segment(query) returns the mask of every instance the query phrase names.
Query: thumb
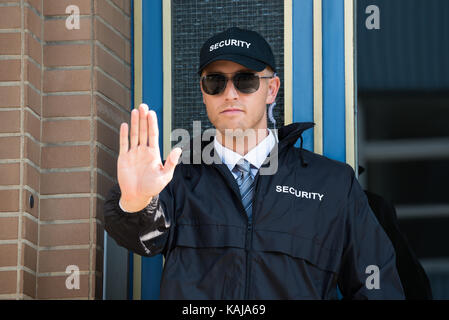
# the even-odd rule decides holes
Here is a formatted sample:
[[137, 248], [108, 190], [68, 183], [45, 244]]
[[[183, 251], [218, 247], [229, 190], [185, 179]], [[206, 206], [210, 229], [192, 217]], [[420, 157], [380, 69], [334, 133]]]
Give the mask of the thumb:
[[168, 156], [166, 161], [165, 162], [163, 170], [164, 174], [172, 174], [176, 166], [177, 165], [182, 152], [182, 149], [178, 147], [172, 150]]

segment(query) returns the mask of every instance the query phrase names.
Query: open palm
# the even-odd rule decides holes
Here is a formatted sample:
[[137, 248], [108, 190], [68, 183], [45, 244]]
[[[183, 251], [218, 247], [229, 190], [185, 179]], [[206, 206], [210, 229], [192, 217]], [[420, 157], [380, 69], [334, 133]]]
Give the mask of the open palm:
[[128, 143], [128, 124], [122, 123], [120, 129], [120, 148], [117, 166], [117, 171], [118, 181], [121, 191], [121, 203], [125, 210], [132, 212], [141, 210], [150, 202], [153, 197], [160, 193], [171, 180], [173, 176], [174, 170], [178, 162], [181, 152], [181, 148], [176, 148], [171, 151], [164, 165], [162, 164], [158, 142], [159, 136], [156, 113], [148, 108], [146, 104], [141, 104], [138, 110], [134, 109], [131, 113], [130, 143]]

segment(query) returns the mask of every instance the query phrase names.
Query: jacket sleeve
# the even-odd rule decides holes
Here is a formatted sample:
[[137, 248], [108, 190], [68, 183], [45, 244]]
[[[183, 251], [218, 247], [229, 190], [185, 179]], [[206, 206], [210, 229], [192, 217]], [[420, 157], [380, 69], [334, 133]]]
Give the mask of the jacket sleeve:
[[351, 168], [351, 186], [345, 203], [341, 208], [345, 217], [345, 228], [344, 245], [338, 281], [338, 285], [342, 293], [344, 299], [404, 299], [405, 297], [396, 266], [396, 258], [395, 251], [390, 240], [377, 220], [368, 203], [367, 199]]
[[432, 293], [429, 280], [424, 269], [415, 254], [406, 237], [401, 231], [399, 226], [395, 207], [381, 196], [366, 190], [364, 190], [371, 208], [377, 219], [391, 241], [396, 253], [396, 264], [399, 276], [404, 290], [405, 296], [407, 300], [432, 300]]
[[157, 196], [154, 197], [147, 207], [138, 212], [129, 213], [122, 210], [119, 205], [119, 200], [121, 196], [120, 186], [116, 184], [111, 189], [104, 204], [104, 213], [105, 229], [108, 233], [117, 243], [117, 244], [143, 256], [153, 256], [160, 253], [166, 254], [166, 252], [173, 228], [173, 213], [172, 198], [170, 194], [168, 186]]

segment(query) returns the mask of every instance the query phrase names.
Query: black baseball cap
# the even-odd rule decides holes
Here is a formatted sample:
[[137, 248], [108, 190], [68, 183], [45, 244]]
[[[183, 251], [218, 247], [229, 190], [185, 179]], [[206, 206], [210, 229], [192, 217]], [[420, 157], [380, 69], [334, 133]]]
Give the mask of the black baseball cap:
[[203, 45], [200, 52], [200, 60], [198, 73], [200, 76], [202, 71], [209, 63], [219, 60], [226, 60], [235, 62], [255, 71], [262, 71], [269, 65], [275, 73], [276, 72], [274, 55], [268, 42], [258, 33], [254, 31], [242, 29], [237, 27], [232, 27], [209, 38]]

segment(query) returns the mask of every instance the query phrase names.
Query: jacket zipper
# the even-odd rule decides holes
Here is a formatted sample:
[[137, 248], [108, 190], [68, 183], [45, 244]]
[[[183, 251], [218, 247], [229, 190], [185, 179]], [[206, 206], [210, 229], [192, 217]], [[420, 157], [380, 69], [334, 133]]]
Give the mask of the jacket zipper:
[[246, 253], [246, 271], [245, 284], [244, 299], [247, 300], [249, 299], [250, 271], [251, 271], [251, 259], [250, 255], [252, 247], [253, 231], [253, 220], [256, 209], [255, 204], [256, 204], [255, 199], [255, 195], [257, 195], [258, 185], [259, 171], [255, 178], [255, 182], [253, 202], [252, 214], [248, 219], [246, 237], [246, 243], [245, 247], [247, 252]]

